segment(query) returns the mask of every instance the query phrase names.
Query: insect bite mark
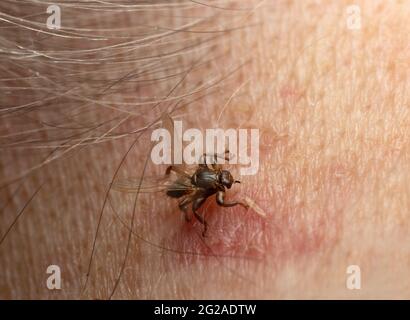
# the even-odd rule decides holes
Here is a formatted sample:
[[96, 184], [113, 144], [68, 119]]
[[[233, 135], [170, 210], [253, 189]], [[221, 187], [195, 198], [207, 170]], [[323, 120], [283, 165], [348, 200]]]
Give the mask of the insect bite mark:
[[[315, 193], [311, 192], [307, 194], [301, 193], [300, 185], [305, 179], [303, 175], [299, 176], [295, 175], [293, 181], [281, 180], [274, 176], [266, 166], [258, 176], [243, 179], [241, 185], [237, 185], [227, 192], [227, 200], [244, 200], [249, 206], [248, 211], [240, 206], [229, 208], [218, 207], [213, 198], [208, 199], [205, 205], [200, 211], [208, 221], [209, 226], [207, 235], [204, 239], [201, 235], [202, 229], [200, 223], [194, 222], [178, 226], [180, 231], [175, 233], [170, 241], [178, 250], [198, 253], [198, 255], [187, 255], [169, 256], [170, 262], [177, 263], [182, 267], [188, 267], [194, 264], [203, 264], [218, 259], [223, 262], [242, 261], [258, 261], [262, 263], [268, 259], [273, 261], [278, 270], [289, 261], [311, 257], [319, 256], [324, 252], [329, 252], [338, 242], [343, 227], [341, 219], [352, 191], [341, 183], [334, 180], [332, 172], [325, 171], [321, 177], [326, 179], [320, 182], [320, 189]], [[330, 199], [323, 203], [322, 199]]]
[[[175, 262], [182, 264], [182, 266], [188, 266], [197, 263], [202, 263], [207, 260], [223, 259], [263, 259], [266, 250], [263, 241], [264, 233], [266, 230], [266, 218], [262, 215], [267, 213], [253, 201], [249, 201], [252, 208], [246, 209], [241, 206], [237, 206], [228, 208], [221, 207], [216, 204], [214, 199], [210, 197], [201, 209], [200, 213], [204, 216], [208, 223], [208, 231], [205, 237], [201, 236], [202, 229], [202, 225], [196, 221], [180, 224], [179, 229], [169, 241], [181, 252], [192, 252], [197, 254], [185, 254], [169, 257]], [[236, 196], [229, 196], [229, 200], [237, 199]], [[258, 208], [259, 214], [254, 213], [254, 208]]]

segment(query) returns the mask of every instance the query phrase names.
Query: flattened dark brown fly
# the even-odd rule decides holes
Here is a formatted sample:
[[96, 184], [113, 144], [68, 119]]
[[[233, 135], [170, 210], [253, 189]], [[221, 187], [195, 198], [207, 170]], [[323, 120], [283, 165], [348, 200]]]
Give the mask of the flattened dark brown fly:
[[[215, 154], [211, 155], [203, 154], [200, 162], [192, 175], [185, 169], [184, 165], [171, 165], [166, 170], [165, 176], [154, 181], [144, 178], [144, 183], [139, 183], [140, 180], [124, 180], [116, 181], [113, 186], [114, 190], [125, 192], [157, 192], [162, 191], [169, 197], [179, 199], [178, 204], [179, 208], [185, 215], [186, 221], [190, 221], [193, 215], [204, 227], [202, 234], [205, 236], [208, 228], [208, 224], [204, 217], [198, 211], [205, 202], [207, 198], [215, 194], [217, 204], [223, 207], [231, 207], [239, 205], [247, 209], [249, 208], [248, 203], [239, 201], [229, 202], [225, 202], [225, 197], [226, 189], [230, 189], [234, 183], [240, 183], [240, 181], [234, 179], [230, 171], [223, 169], [221, 165], [217, 163], [218, 157], [222, 157], [226, 160], [230, 160], [228, 149], [223, 156]], [[169, 131], [173, 133], [173, 124], [172, 120], [169, 116], [165, 116], [162, 121]], [[171, 172], [177, 175], [172, 180]], [[210, 164], [207, 162], [211, 158]]]
[[[240, 183], [240, 181], [234, 179], [230, 172], [222, 169], [221, 165], [217, 164], [217, 155], [213, 155], [214, 161], [210, 166], [206, 162], [207, 156], [205, 153], [203, 156], [204, 161], [198, 167], [192, 176], [183, 171], [173, 166], [168, 167], [166, 172], [167, 176], [172, 171], [176, 172], [180, 176], [167, 190], [166, 194], [171, 197], [176, 198], [181, 198], [179, 205], [180, 210], [184, 212], [186, 221], [191, 221], [191, 216], [189, 212], [190, 205], [195, 218], [204, 225], [203, 236], [205, 236], [208, 225], [203, 215], [199, 214], [198, 210], [204, 203], [208, 197], [216, 193], [216, 203], [223, 207], [231, 207], [240, 205], [247, 209], [250, 207], [246, 203], [237, 201], [233, 202], [225, 202], [225, 195], [226, 189], [230, 189], [234, 183]], [[229, 161], [229, 150], [225, 154], [225, 159]]]

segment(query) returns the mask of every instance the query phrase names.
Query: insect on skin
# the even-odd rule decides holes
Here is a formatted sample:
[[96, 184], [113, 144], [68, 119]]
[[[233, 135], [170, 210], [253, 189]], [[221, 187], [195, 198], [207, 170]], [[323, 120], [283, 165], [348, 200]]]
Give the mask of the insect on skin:
[[[165, 192], [168, 197], [180, 199], [178, 203], [181, 211], [184, 212], [186, 221], [191, 221], [190, 206], [194, 216], [204, 227], [202, 234], [205, 237], [208, 227], [208, 225], [204, 217], [198, 211], [205, 202], [207, 198], [215, 194], [217, 204], [223, 207], [231, 207], [240, 205], [247, 209], [255, 206], [244, 202], [239, 201], [231, 202], [225, 202], [225, 197], [226, 189], [230, 189], [234, 183], [240, 183], [240, 181], [234, 179], [228, 170], [224, 170], [220, 164], [217, 164], [217, 159], [222, 156], [217, 154], [211, 155], [203, 154], [201, 160], [193, 174], [188, 172], [183, 165], [172, 165], [167, 168], [165, 177], [156, 180], [150, 184], [143, 184], [141, 180], [130, 180], [130, 179], [114, 182], [113, 189], [123, 192], [129, 192], [133, 193], [140, 192]], [[162, 122], [165, 128], [170, 132], [174, 132], [174, 124], [172, 119], [168, 114], [164, 114], [162, 118]], [[230, 154], [227, 149], [222, 157], [226, 160], [230, 160]], [[213, 157], [212, 163], [207, 163], [207, 157]], [[172, 179], [171, 172], [175, 174], [176, 178]], [[144, 178], [143, 181], [147, 182], [148, 178]]]
[[[202, 235], [205, 237], [207, 231], [208, 225], [204, 217], [198, 213], [198, 209], [205, 203], [206, 199], [216, 193], [216, 203], [223, 207], [231, 207], [240, 205], [247, 209], [249, 208], [249, 205], [243, 202], [236, 201], [234, 202], [225, 202], [225, 196], [226, 188], [230, 189], [234, 183], [240, 183], [240, 181], [234, 179], [228, 170], [223, 170], [221, 165], [216, 163], [218, 155], [214, 155], [214, 162], [209, 166], [206, 162], [207, 155], [205, 153], [203, 156], [204, 161], [198, 167], [192, 176], [183, 170], [175, 166], [169, 166], [166, 171], [167, 176], [173, 171], [179, 176], [167, 189], [166, 193], [169, 197], [176, 198], [181, 198], [179, 205], [180, 210], [184, 212], [186, 221], [190, 221], [192, 218], [189, 213], [189, 206], [191, 205], [194, 216], [204, 227]], [[229, 160], [229, 151], [225, 151], [225, 160]]]

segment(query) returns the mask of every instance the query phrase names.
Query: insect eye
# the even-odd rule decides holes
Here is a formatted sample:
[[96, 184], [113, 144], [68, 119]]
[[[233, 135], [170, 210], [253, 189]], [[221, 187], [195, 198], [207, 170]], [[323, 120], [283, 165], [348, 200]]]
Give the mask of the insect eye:
[[225, 170], [224, 169], [221, 173], [220, 177], [220, 181], [223, 185], [229, 189], [230, 189], [234, 181], [234, 180], [230, 172]]

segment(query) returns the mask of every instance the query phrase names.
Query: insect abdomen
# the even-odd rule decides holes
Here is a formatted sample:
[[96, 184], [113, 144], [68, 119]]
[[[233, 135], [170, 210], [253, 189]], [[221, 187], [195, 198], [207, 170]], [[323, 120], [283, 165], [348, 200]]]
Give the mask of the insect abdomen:
[[167, 193], [167, 196], [175, 198], [179, 198], [182, 197], [182, 196], [187, 194], [187, 192], [182, 190], [167, 190], [166, 195]]
[[190, 193], [191, 190], [189, 185], [188, 187], [184, 182], [176, 180], [169, 188], [168, 188], [166, 193], [167, 195], [168, 196], [174, 198], [179, 198], [185, 195]]

